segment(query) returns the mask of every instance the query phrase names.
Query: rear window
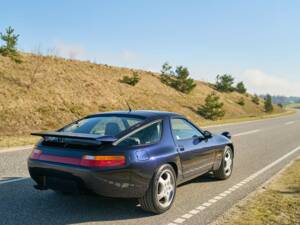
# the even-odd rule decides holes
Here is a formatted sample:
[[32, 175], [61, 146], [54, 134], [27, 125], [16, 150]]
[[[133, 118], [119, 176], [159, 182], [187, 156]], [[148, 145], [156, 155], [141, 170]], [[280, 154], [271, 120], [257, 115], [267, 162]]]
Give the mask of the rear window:
[[99, 116], [97, 117], [92, 117], [83, 119], [72, 124], [66, 127], [62, 130], [60, 131], [67, 132], [77, 133], [96, 134], [102, 136], [115, 136], [134, 125], [144, 120], [140, 117], [113, 116]]

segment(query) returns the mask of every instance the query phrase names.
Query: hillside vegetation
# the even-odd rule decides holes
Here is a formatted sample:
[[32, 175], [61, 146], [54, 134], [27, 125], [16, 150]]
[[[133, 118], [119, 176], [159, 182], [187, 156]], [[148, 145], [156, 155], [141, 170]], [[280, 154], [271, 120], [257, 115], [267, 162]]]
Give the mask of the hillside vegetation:
[[[126, 100], [128, 101], [133, 109], [147, 109], [173, 111], [183, 114], [200, 125], [204, 124], [206, 120], [197, 113], [197, 109], [203, 104], [206, 96], [213, 91], [217, 93], [224, 105], [225, 114], [224, 119], [259, 116], [264, 115], [264, 105], [261, 99], [259, 105], [253, 103], [251, 95], [247, 95], [236, 92], [219, 92], [213, 89], [212, 85], [196, 80], [196, 87], [188, 94], [183, 93], [161, 82], [159, 75], [152, 72], [96, 64], [74, 60], [67, 60], [59, 57], [43, 56], [21, 53], [22, 63], [16, 63], [7, 57], [0, 56], [0, 136], [20, 135], [27, 135], [34, 130], [42, 130], [55, 129], [80, 117], [97, 112], [116, 110], [127, 110]], [[119, 81], [125, 76], [131, 76], [138, 73], [140, 81], [133, 86]], [[275, 105], [273, 112], [277, 113], [283, 110]], [[244, 98], [244, 105], [238, 104], [240, 98]]]

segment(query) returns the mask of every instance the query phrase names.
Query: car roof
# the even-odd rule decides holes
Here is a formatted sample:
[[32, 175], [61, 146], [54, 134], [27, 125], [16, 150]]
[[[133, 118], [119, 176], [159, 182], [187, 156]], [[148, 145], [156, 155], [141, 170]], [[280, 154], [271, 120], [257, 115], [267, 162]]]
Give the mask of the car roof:
[[153, 110], [133, 110], [131, 111], [116, 111], [108, 112], [98, 113], [91, 115], [90, 115], [87, 117], [92, 117], [106, 115], [120, 115], [135, 116], [139, 116], [147, 118], [156, 117], [174, 116], [181, 116], [182, 118], [182, 115], [172, 112], [163, 111]]

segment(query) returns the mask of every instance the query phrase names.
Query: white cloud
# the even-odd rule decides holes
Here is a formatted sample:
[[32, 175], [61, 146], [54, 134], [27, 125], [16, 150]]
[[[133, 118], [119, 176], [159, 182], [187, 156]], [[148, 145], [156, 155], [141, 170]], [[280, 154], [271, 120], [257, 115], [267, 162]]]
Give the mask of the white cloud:
[[269, 93], [275, 95], [297, 96], [300, 96], [300, 83], [294, 82], [288, 80], [283, 77], [277, 77], [267, 74], [262, 71], [258, 69], [250, 69], [243, 72], [240, 78], [244, 81], [250, 92], [261, 94]]

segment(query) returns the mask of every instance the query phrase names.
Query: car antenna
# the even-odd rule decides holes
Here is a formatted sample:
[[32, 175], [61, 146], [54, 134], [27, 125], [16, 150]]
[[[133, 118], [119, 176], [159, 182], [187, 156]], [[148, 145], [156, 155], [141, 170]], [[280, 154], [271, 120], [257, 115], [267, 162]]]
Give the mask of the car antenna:
[[129, 112], [133, 111], [132, 110], [128, 102], [125, 100], [126, 103], [128, 107]]

